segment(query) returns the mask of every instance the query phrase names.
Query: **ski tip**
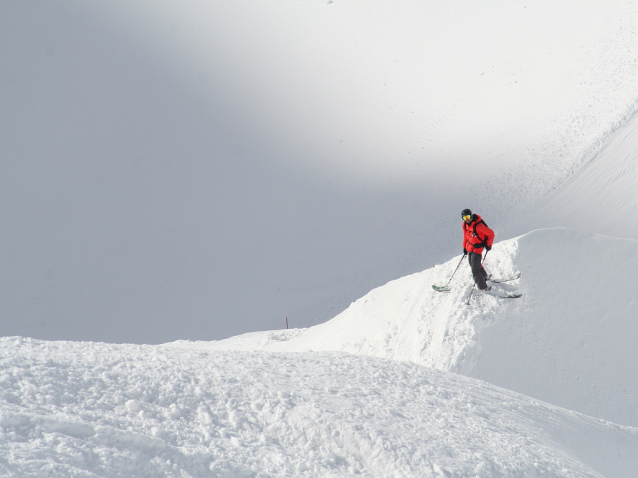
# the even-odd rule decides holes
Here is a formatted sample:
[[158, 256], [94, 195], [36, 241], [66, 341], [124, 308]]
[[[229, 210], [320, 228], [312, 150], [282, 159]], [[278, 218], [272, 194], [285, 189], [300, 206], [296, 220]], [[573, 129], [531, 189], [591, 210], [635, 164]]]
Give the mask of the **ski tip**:
[[445, 293], [450, 292], [450, 287], [432, 285], [432, 288], [436, 291]]

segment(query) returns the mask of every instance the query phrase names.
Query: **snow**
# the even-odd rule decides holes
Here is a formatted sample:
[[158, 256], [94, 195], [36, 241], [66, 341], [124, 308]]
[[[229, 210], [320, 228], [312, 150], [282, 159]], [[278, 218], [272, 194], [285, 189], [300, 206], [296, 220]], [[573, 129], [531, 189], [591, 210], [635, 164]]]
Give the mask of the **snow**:
[[[0, 476], [431, 477], [479, 478], [576, 477], [635, 478], [638, 467], [638, 383], [635, 339], [638, 335], [638, 204], [636, 198], [638, 15], [635, 2], [476, 2], [285, 1], [259, 4], [242, 0], [182, 4], [140, 1], [46, 6], [2, 5], [0, 39], [10, 45], [3, 85], [2, 147], [10, 161], [3, 162], [0, 352]], [[471, 206], [499, 233], [485, 264], [494, 278], [522, 277], [493, 287], [496, 292], [524, 294], [509, 301], [473, 290], [468, 267], [456, 253], [460, 248], [460, 209]], [[433, 291], [432, 284], [446, 284], [459, 264], [447, 295]], [[256, 331], [282, 324], [288, 314], [295, 329]], [[99, 341], [45, 341], [51, 338], [93, 338]], [[163, 345], [109, 344], [129, 340]]]
[[530, 228], [563, 226], [608, 235], [638, 239], [638, 196], [636, 192], [638, 188], [638, 115], [634, 115], [613, 134], [594, 158], [562, 187], [536, 205], [524, 216], [524, 220], [517, 222], [513, 229], [526, 233]]
[[638, 378], [634, 372], [637, 355], [634, 344], [638, 333], [638, 290], [638, 245], [636, 241], [559, 228], [534, 231], [521, 237], [496, 243], [486, 259], [485, 266], [494, 277], [506, 278], [522, 271], [520, 280], [492, 286], [495, 291], [524, 294], [519, 300], [504, 300], [475, 291], [468, 307], [466, 303], [473, 284], [468, 265], [462, 264], [451, 283], [452, 291], [448, 294], [436, 293], [430, 285], [447, 283], [462, 256], [456, 257], [444, 264], [391, 282], [368, 293], [332, 320], [305, 330], [260, 333], [217, 342], [190, 343], [191, 347], [207, 349], [248, 349], [292, 352], [313, 351], [337, 351], [405, 361], [473, 377], [576, 411], [626, 425], [638, 426]]
[[1, 394], [0, 425], [0, 474], [11, 476], [207, 476], [232, 477], [302, 476], [311, 477], [351, 476], [436, 477], [631, 477], [638, 466], [638, 430], [612, 424], [553, 406], [477, 380], [405, 362], [339, 353], [279, 353], [194, 350], [171, 346], [145, 346], [71, 342], [48, 342], [13, 337], [0, 339]]

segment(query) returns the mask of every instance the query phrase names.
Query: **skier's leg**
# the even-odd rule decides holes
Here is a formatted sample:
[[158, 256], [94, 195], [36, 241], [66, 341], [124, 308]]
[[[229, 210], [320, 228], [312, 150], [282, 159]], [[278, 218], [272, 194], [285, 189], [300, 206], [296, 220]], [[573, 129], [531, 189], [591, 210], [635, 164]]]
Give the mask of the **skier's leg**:
[[483, 266], [481, 264], [480, 271], [484, 279], [487, 280], [488, 278], [489, 277], [487, 272]]
[[478, 254], [473, 252], [469, 252], [468, 257], [472, 272], [475, 283], [480, 290], [483, 290], [487, 288], [486, 277], [487, 275], [481, 264], [482, 260], [482, 254]]

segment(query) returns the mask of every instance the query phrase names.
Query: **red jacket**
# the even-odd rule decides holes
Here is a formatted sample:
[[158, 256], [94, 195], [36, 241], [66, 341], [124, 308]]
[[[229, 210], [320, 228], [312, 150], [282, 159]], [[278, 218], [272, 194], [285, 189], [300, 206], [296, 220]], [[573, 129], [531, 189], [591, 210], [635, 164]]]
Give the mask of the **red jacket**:
[[471, 252], [482, 254], [483, 249], [486, 245], [491, 247], [495, 236], [494, 232], [484, 223], [479, 215], [475, 214], [474, 213], [472, 222], [468, 224], [463, 220], [464, 239], [463, 244], [464, 249]]

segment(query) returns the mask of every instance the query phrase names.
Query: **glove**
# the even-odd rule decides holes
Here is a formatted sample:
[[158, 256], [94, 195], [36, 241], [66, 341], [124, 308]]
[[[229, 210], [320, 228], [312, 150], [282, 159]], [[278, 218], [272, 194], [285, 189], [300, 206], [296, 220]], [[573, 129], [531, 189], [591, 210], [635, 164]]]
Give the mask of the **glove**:
[[463, 254], [464, 256], [468, 254], [468, 252], [464, 247], [463, 249]]
[[488, 252], [489, 251], [492, 249], [492, 246], [486, 245], [485, 248]]

